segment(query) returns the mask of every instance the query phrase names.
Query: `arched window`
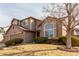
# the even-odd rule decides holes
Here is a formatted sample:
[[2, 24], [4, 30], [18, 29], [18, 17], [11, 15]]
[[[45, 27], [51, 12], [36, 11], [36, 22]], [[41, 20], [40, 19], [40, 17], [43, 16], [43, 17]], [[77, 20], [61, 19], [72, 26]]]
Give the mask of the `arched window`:
[[55, 31], [56, 29], [54, 25], [52, 24], [47, 23], [47, 24], [44, 25], [44, 36], [47, 37], [54, 37], [55, 35]]

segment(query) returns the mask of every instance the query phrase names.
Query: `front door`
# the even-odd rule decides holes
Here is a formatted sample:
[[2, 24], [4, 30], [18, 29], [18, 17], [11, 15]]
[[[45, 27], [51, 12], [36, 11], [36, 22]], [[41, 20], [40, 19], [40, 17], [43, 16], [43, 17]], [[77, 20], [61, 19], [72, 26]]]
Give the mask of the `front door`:
[[37, 37], [40, 37], [40, 32], [37, 32]]

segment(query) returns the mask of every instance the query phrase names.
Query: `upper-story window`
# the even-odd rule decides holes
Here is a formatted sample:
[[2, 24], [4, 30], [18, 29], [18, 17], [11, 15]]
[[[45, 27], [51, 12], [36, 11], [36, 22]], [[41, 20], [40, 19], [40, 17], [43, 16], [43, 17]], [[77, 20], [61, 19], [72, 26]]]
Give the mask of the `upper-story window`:
[[12, 24], [16, 24], [17, 26], [18, 22], [17, 19], [16, 21], [15, 19], [12, 23]]
[[29, 25], [28, 24], [28, 20], [25, 20], [24, 23], [25, 26]]
[[34, 22], [33, 19], [30, 19], [30, 29], [33, 29], [34, 25], [33, 27], [34, 24], [32, 23]]
[[47, 24], [44, 25], [44, 36], [47, 37], [54, 37], [55, 35], [55, 31], [56, 29], [54, 25], [52, 24], [47, 23]]
[[23, 25], [24, 27], [28, 28], [28, 20], [24, 20], [22, 23], [22, 27]]

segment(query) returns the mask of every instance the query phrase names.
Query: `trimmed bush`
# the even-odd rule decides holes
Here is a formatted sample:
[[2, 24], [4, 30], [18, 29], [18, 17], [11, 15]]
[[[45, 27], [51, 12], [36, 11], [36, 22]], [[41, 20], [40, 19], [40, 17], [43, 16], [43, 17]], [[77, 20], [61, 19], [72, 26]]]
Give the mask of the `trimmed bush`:
[[5, 42], [5, 44], [7, 47], [9, 46], [18, 45], [16, 44], [21, 44], [23, 41], [23, 39], [19, 38], [14, 38], [16, 39], [12, 39]]
[[75, 35], [73, 36], [79, 37], [79, 35]]
[[17, 44], [21, 44], [23, 41], [23, 39], [19, 38], [15, 38], [17, 39], [13, 39], [16, 45]]
[[58, 42], [61, 44], [66, 44], [66, 39], [68, 39], [64, 36], [60, 37], [59, 36]]
[[56, 37], [52, 37], [54, 38], [48, 39], [47, 43], [52, 44], [58, 44], [58, 38]]
[[[79, 37], [73, 36], [71, 38], [72, 46], [79, 46]], [[67, 39], [64, 35], [63, 37], [59, 37], [58, 42], [62, 44], [66, 44], [66, 41]]]
[[34, 38], [32, 39], [34, 43], [47, 43], [48, 38], [46, 37], [36, 37], [38, 38]]
[[79, 37], [72, 36], [71, 40], [72, 38], [72, 45], [75, 46], [79, 46]]
[[58, 37], [54, 37], [51, 39], [55, 40], [58, 40]]
[[5, 44], [8, 48], [8, 46], [12, 46], [13, 45], [13, 41], [11, 40], [9, 40], [5, 42]]

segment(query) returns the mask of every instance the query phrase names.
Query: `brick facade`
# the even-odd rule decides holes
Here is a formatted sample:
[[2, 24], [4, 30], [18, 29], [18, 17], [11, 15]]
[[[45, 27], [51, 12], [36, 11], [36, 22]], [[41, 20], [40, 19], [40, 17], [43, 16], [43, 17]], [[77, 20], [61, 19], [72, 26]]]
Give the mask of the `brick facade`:
[[5, 41], [15, 38], [23, 38], [24, 40], [24, 42], [32, 42], [32, 38], [37, 37], [37, 32], [39, 32], [39, 36], [42, 37], [44, 36], [44, 24], [49, 23], [53, 25], [55, 25], [56, 29], [55, 30], [56, 32], [55, 37], [61, 36], [62, 34], [62, 24], [59, 22], [58, 22], [56, 18], [51, 17], [47, 17], [43, 20], [41, 20], [41, 21], [32, 17], [29, 17], [22, 20], [20, 20], [13, 18], [13, 19], [11, 23], [11, 25], [4, 35], [4, 41]]

